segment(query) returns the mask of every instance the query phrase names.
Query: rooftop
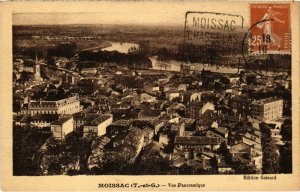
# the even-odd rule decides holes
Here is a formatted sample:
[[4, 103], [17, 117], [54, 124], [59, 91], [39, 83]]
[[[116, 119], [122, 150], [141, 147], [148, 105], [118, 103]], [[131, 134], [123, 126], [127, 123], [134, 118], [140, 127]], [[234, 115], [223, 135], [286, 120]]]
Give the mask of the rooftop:
[[66, 117], [62, 117], [60, 118], [56, 121], [51, 124], [55, 125], [61, 125], [66, 122], [72, 118], [72, 116], [64, 116]]
[[159, 110], [147, 109], [142, 110], [139, 114], [139, 116], [156, 117], [158, 117], [161, 113], [161, 111]]
[[261, 105], [269, 103], [276, 101], [283, 100], [280, 98], [275, 97], [271, 97], [269, 98], [257, 100], [254, 100], [252, 103], [252, 104]]
[[36, 114], [38, 115], [31, 116], [30, 119], [31, 121], [38, 120], [54, 121], [58, 119], [58, 115], [54, 114]]
[[194, 145], [217, 145], [221, 143], [221, 142], [220, 138], [214, 137], [196, 136], [190, 136], [186, 137], [182, 136], [176, 136], [175, 139], [174, 143], [177, 144]]
[[99, 125], [110, 118], [112, 118], [112, 115], [103, 114], [105, 115], [101, 115], [97, 118], [92, 121], [87, 123], [86, 125]]

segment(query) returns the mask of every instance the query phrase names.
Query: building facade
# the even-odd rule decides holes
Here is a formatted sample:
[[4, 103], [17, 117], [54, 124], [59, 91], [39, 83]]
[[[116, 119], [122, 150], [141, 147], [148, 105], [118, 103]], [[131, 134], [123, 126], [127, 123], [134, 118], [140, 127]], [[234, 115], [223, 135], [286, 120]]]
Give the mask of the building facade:
[[60, 140], [64, 139], [67, 134], [73, 131], [73, 119], [72, 117], [68, 117], [68, 118], [59, 119], [59, 120], [52, 123], [51, 126], [51, 132], [53, 133], [53, 137], [54, 137]]
[[269, 120], [275, 120], [281, 117], [283, 113], [283, 99], [275, 98], [266, 98], [268, 99], [264, 99], [253, 101], [251, 107], [252, 115], [259, 119], [264, 120], [262, 121]]
[[83, 127], [83, 136], [88, 136], [86, 135], [93, 134], [99, 136], [105, 135], [106, 133], [106, 128], [111, 124], [113, 120], [113, 116], [112, 115], [104, 114], [106, 115], [102, 115], [98, 118], [89, 123], [85, 124]]
[[21, 109], [21, 114], [28, 114], [32, 115], [39, 114], [73, 114], [78, 112], [81, 110], [80, 105], [79, 99], [77, 96], [73, 96], [65, 99], [54, 101], [42, 101], [32, 102], [28, 103], [28, 107], [23, 109]]

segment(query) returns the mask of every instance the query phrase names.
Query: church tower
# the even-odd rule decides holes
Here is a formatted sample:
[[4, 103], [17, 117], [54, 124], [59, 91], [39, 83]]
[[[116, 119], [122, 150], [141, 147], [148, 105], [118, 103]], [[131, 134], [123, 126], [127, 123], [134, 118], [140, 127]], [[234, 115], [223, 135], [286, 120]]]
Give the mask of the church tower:
[[42, 79], [41, 77], [40, 70], [40, 64], [39, 64], [37, 55], [36, 53], [35, 66], [35, 80], [39, 80], [38, 81]]

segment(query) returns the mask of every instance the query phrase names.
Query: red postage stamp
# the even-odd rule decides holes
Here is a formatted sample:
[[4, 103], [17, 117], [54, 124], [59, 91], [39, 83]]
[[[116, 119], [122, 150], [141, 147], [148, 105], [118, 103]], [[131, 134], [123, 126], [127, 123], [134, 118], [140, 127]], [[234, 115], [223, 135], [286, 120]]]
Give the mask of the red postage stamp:
[[249, 43], [249, 50], [250, 54], [291, 54], [290, 35], [290, 4], [275, 4], [267, 3], [265, 4], [250, 4], [250, 21], [251, 23]]

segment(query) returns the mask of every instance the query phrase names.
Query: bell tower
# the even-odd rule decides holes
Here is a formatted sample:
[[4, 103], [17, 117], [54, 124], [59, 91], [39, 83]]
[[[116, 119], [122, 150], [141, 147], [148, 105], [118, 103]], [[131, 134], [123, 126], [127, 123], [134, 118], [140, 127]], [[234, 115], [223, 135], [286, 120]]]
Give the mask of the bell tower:
[[37, 53], [36, 52], [35, 65], [35, 80], [39, 80], [43, 79], [41, 78], [40, 69], [40, 65], [38, 61]]

